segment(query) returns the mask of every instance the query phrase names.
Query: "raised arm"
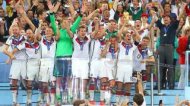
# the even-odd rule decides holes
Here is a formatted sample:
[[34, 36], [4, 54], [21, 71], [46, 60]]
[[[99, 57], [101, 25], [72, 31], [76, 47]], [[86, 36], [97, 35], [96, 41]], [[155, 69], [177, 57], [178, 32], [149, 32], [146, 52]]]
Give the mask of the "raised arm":
[[122, 38], [122, 34], [123, 34], [125, 27], [126, 29], [125, 25], [126, 24], [122, 25], [121, 29], [118, 31], [118, 42], [121, 42]]
[[70, 37], [73, 38], [74, 36], [73, 32], [72, 32], [68, 21], [64, 21], [63, 25], [64, 23], [66, 26], [66, 30]]
[[58, 32], [56, 33], [55, 40], [58, 41], [60, 37], [60, 32], [58, 26], [57, 29]]
[[134, 41], [140, 42], [141, 38], [138, 31], [134, 28], [135, 27], [131, 25], [131, 27], [134, 32], [133, 36], [132, 36]]
[[61, 4], [61, 2], [59, 1], [57, 2], [55, 6], [54, 7], [51, 1], [52, 0], [47, 0], [47, 5], [50, 11], [56, 13], [59, 8]]
[[56, 20], [55, 22], [55, 17], [54, 13], [50, 13], [50, 21], [52, 29], [53, 29], [54, 35], [57, 35], [58, 30], [57, 29]]
[[109, 48], [111, 43], [108, 41], [107, 40], [106, 45], [102, 51], [101, 52], [100, 57], [102, 58], [106, 57], [107, 52], [108, 54], [108, 50]]
[[98, 22], [94, 22], [95, 24], [95, 30], [92, 32], [91, 37], [92, 38], [93, 38], [97, 35], [95, 34], [98, 34], [99, 26], [99, 20]]
[[143, 94], [144, 89], [143, 91], [142, 80], [142, 76], [138, 71], [137, 74], [137, 83], [138, 93], [142, 95], [143, 95], [144, 98], [144, 92]]
[[74, 8], [72, 2], [72, 0], [68, 0], [68, 2], [69, 8], [68, 8], [71, 13], [72, 18], [74, 18], [75, 17], [77, 13]]
[[82, 7], [80, 12], [81, 12], [79, 16], [77, 18], [73, 24], [70, 29], [72, 32], [73, 33], [75, 33], [80, 24], [80, 23], [82, 19], [83, 14], [86, 12], [86, 8], [87, 8], [85, 4], [83, 2]]
[[115, 0], [113, 4], [113, 10], [116, 11], [117, 9], [117, 7], [119, 0]]
[[42, 20], [39, 20], [39, 25], [36, 31], [35, 32], [35, 36], [36, 40], [40, 41], [42, 36], [41, 33], [41, 26], [43, 22]]
[[17, 12], [21, 14], [21, 17], [25, 19], [25, 20], [29, 25], [33, 32], [35, 32], [36, 27], [35, 26], [27, 16], [27, 14], [25, 12], [23, 7], [19, 6], [17, 7], [18, 9], [17, 8], [18, 11]]
[[97, 9], [95, 10], [91, 13], [88, 15], [87, 20], [90, 20], [94, 14], [99, 12], [100, 10], [101, 9]]

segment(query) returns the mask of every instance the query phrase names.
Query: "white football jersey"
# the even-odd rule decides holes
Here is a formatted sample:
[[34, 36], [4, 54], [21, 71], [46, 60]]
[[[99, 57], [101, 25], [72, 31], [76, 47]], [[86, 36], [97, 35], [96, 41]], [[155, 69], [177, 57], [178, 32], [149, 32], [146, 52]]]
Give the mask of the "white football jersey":
[[133, 44], [127, 44], [123, 42], [122, 41], [119, 45], [120, 50], [119, 53], [119, 58], [118, 56], [119, 61], [124, 61], [128, 62], [132, 64], [133, 62], [133, 55], [134, 51], [136, 48], [137, 47]]
[[73, 39], [74, 48], [74, 52], [73, 53], [72, 58], [87, 59], [89, 59], [89, 49], [90, 37], [89, 36], [85, 36], [84, 40], [82, 41], [81, 42], [77, 35], [75, 35]]
[[97, 59], [99, 59], [100, 58], [101, 52], [105, 46], [106, 44], [105, 40], [101, 39], [103, 40], [93, 40], [91, 41], [90, 50], [90, 55], [92, 59], [92, 60]]
[[44, 37], [46, 36], [43, 36], [40, 43], [41, 44], [41, 48], [42, 52], [41, 50], [42, 54], [42, 58], [54, 58], [55, 57], [56, 43], [55, 39], [52, 37], [51, 41], [49, 41]]
[[145, 50], [140, 50], [140, 45], [138, 45], [135, 50], [134, 53], [133, 57], [134, 59], [133, 63], [134, 61], [133, 66], [135, 67], [133, 67], [135, 71], [147, 70], [146, 69], [146, 64], [145, 63], [141, 63], [142, 60], [145, 59], [150, 58], [148, 57], [153, 56], [153, 54], [150, 50], [149, 48], [143, 49]]
[[24, 44], [26, 39], [22, 34], [19, 38], [15, 38], [13, 34], [13, 36], [9, 36], [9, 37], [6, 42], [6, 44], [10, 46], [9, 49], [10, 52], [12, 52], [16, 47], [19, 51], [14, 54], [15, 58], [18, 59], [22, 59], [23, 60], [24, 58], [24, 61], [27, 57], [25, 49], [25, 45]]
[[33, 43], [26, 41], [25, 43], [26, 53], [28, 57], [28, 59], [40, 59], [41, 57], [41, 53], [40, 46], [39, 42], [34, 42], [36, 43], [32, 42]]
[[[117, 59], [118, 53], [118, 51], [115, 51], [114, 48], [110, 47], [109, 47], [106, 57], [106, 59], [110, 59], [114, 60]], [[119, 50], [119, 49], [118, 48], [118, 50]]]

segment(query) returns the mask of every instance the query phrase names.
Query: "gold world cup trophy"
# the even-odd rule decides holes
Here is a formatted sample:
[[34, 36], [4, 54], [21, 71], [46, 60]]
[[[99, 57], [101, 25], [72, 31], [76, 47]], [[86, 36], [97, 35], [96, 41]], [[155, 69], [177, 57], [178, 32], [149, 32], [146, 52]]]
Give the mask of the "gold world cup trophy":
[[127, 21], [128, 23], [129, 19], [129, 13], [128, 12], [124, 12], [123, 14], [125, 23]]

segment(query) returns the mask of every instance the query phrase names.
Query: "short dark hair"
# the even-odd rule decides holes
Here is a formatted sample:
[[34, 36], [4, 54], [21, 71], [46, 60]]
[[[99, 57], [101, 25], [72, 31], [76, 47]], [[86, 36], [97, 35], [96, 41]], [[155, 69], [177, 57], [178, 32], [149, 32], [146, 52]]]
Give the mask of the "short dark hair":
[[85, 25], [81, 25], [80, 27], [79, 25], [78, 31], [80, 31], [80, 29], [86, 29], [86, 26]]
[[37, 14], [37, 18], [38, 17], [43, 14], [44, 10], [40, 9], [38, 9], [36, 13]]
[[110, 36], [109, 40], [112, 39], [116, 39], [117, 43], [118, 41], [118, 37], [115, 35], [111, 35], [111, 38]]
[[138, 93], [134, 95], [133, 100], [138, 106], [141, 106], [143, 104], [144, 100], [143, 95]]
[[113, 19], [109, 20], [110, 24], [112, 22], [117, 23], [117, 21]]
[[163, 6], [164, 9], [166, 5], [169, 5], [171, 10], [171, 4], [169, 2], [165, 2]]
[[144, 36], [142, 39], [150, 40], [151, 39], [147, 36]]
[[82, 104], [86, 102], [83, 100], [75, 100], [73, 104], [73, 106], [80, 106], [78, 105]]

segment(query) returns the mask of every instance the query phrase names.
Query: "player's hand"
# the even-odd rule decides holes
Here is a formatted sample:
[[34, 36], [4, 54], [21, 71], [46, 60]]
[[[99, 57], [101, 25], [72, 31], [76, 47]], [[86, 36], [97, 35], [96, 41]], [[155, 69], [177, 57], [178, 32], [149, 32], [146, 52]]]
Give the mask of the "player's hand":
[[66, 27], [66, 30], [70, 30], [70, 26], [68, 21], [65, 21], [64, 23]]
[[146, 60], [145, 59], [140, 62], [142, 63], [146, 63]]
[[16, 59], [14, 55], [11, 55], [10, 58], [12, 60]]
[[51, 0], [47, 0], [47, 5], [50, 11], [53, 12], [54, 5], [53, 7]]
[[7, 64], [11, 64], [11, 60], [12, 61], [10, 58], [6, 60], [5, 63]]
[[22, 6], [18, 6], [17, 8], [17, 12], [21, 14], [22, 15], [26, 14], [25, 13], [25, 11], [23, 7]]
[[137, 78], [138, 82], [140, 80], [142, 80], [142, 74], [139, 72], [137, 72]]
[[81, 14], [83, 14], [87, 11], [87, 7], [86, 4], [83, 3], [82, 6], [81, 10]]

